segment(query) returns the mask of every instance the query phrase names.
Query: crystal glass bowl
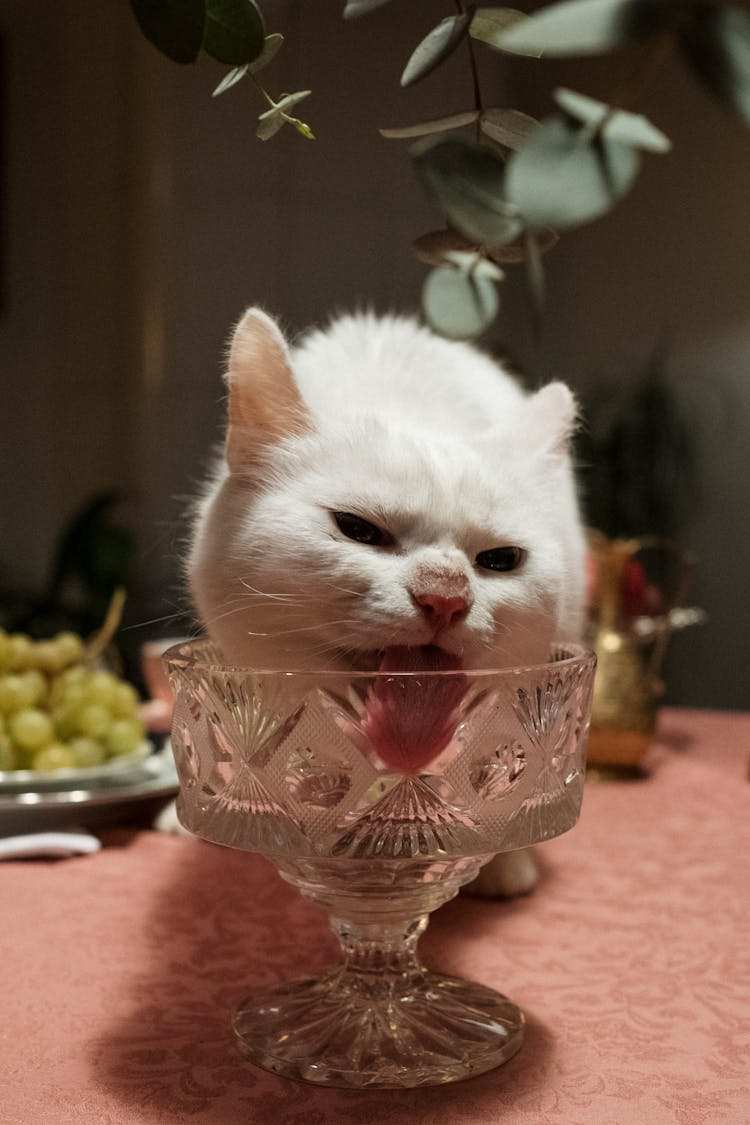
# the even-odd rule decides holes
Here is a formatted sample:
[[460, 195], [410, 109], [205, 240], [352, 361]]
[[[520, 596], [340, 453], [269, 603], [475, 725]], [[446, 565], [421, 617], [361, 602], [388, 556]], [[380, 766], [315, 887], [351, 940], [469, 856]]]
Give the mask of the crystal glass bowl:
[[585, 740], [589, 722], [595, 657], [579, 647], [558, 646], [545, 665], [496, 671], [367, 673], [256, 671], [222, 665], [218, 650], [202, 641], [176, 645], [164, 657], [175, 696], [172, 744], [180, 782], [177, 812], [184, 827], [209, 841], [267, 855], [284, 878], [325, 909], [342, 948], [342, 962], [323, 976], [294, 981], [240, 1003], [233, 1027], [243, 1054], [273, 1072], [333, 1086], [394, 1088], [445, 1083], [486, 1071], [510, 1058], [522, 1044], [523, 1014], [508, 998], [479, 984], [426, 971], [416, 947], [429, 913], [456, 894], [494, 854], [531, 845], [568, 831], [577, 821], [583, 792]]

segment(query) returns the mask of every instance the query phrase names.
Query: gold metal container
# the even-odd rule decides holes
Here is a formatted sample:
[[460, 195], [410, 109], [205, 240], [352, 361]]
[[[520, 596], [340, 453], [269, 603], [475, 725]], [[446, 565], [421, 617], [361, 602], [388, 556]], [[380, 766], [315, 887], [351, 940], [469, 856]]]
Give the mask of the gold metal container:
[[[663, 689], [662, 668], [671, 636], [674, 630], [704, 619], [700, 610], [680, 608], [692, 567], [692, 558], [667, 539], [610, 540], [597, 531], [589, 536], [595, 591], [592, 601], [588, 642], [598, 657], [587, 758], [591, 767], [629, 773], [641, 773], [653, 741]], [[637, 565], [642, 587], [633, 592], [633, 565]]]

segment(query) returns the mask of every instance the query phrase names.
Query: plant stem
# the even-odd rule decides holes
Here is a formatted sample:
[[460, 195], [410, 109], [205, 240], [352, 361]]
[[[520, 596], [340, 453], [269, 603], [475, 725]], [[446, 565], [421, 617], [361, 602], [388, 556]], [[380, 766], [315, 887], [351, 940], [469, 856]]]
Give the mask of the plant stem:
[[[474, 105], [478, 113], [475, 129], [476, 129], [476, 140], [481, 141], [481, 119], [484, 109], [482, 98], [475, 52], [470, 34], [467, 33], [466, 40], [470, 63], [473, 88]], [[456, 0], [456, 6], [459, 14], [465, 14], [465, 7], [462, 0]]]
[[253, 71], [248, 71], [248, 75], [252, 81], [255, 87], [261, 95], [268, 103], [271, 108], [275, 107], [276, 103], [261, 84], [252, 72]]

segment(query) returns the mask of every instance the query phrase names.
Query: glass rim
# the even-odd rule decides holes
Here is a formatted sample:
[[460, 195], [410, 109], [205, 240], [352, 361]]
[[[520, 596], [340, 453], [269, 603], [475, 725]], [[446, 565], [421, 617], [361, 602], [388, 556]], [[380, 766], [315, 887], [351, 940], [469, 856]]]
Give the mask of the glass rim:
[[558, 670], [578, 664], [583, 668], [597, 663], [593, 649], [577, 642], [553, 641], [550, 648], [561, 654], [558, 658], [535, 664], [514, 665], [497, 668], [471, 668], [399, 671], [388, 670], [324, 669], [294, 669], [258, 668], [236, 664], [221, 664], [214, 660], [200, 660], [199, 652], [213, 646], [209, 638], [201, 637], [175, 644], [165, 651], [161, 658], [169, 673], [194, 670], [227, 676], [247, 676], [288, 678], [300, 681], [327, 679], [371, 680], [375, 678], [405, 678], [414, 679], [460, 677], [469, 678], [513, 676], [521, 674], [540, 673]]

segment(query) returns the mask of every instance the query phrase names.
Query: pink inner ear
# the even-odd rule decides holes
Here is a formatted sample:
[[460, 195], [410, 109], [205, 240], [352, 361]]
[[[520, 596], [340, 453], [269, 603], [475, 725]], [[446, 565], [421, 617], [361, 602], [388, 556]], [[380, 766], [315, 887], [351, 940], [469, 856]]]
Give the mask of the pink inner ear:
[[229, 365], [226, 378], [229, 390], [228, 422], [226, 456], [231, 471], [240, 471], [253, 464], [267, 447], [294, 433], [298, 433], [310, 428], [309, 416], [294, 379], [289, 353], [283, 336], [275, 321], [258, 309], [252, 308], [246, 312], [236, 329], [231, 343]]
[[524, 410], [522, 428], [524, 437], [531, 448], [545, 453], [560, 454], [567, 452], [571, 438], [575, 430], [577, 414], [577, 407], [573, 394], [567, 386], [560, 382], [553, 382], [542, 388], [527, 400]]

